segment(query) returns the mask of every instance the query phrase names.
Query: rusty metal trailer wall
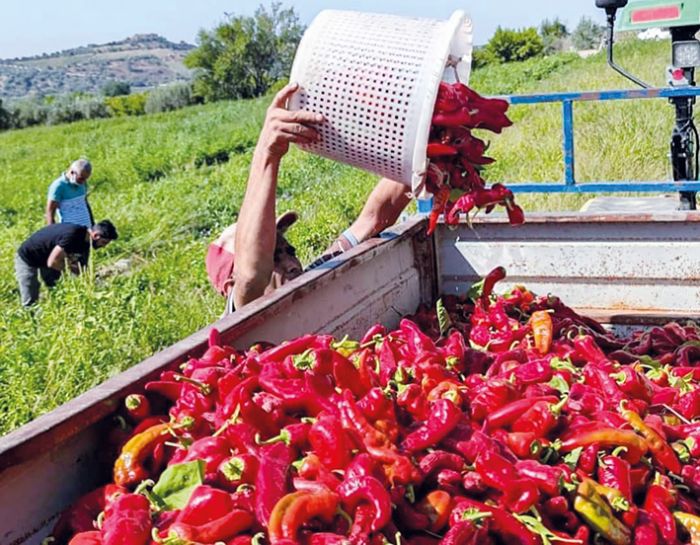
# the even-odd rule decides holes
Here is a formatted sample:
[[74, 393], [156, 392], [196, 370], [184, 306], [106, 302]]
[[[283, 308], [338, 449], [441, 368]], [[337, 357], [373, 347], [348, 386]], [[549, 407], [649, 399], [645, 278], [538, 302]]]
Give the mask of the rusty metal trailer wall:
[[[372, 324], [381, 322], [394, 327], [402, 315], [413, 312], [420, 302], [434, 297], [436, 286], [433, 240], [425, 237], [425, 220], [416, 218], [396, 227], [383, 239], [371, 240], [290, 283], [214, 324], [221, 331], [226, 342], [242, 348], [261, 340], [277, 343], [308, 332], [360, 335]], [[179, 364], [191, 356], [201, 354], [206, 347], [209, 328], [205, 328], [14, 432], [0, 438], [0, 545], [39, 545], [55, 522], [57, 515], [82, 493], [109, 479], [109, 467], [99, 459], [100, 441], [107, 432], [111, 415], [123, 397], [155, 377], [165, 368]]]

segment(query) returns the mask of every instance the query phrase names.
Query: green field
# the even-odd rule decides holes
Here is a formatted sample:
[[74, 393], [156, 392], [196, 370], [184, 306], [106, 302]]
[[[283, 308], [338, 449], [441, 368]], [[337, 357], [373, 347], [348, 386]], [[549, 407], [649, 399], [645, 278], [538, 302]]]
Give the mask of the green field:
[[[168, 114], [104, 120], [0, 133], [0, 305], [0, 433], [4, 433], [53, 408], [211, 322], [221, 314], [224, 302], [209, 286], [203, 265], [208, 242], [236, 217], [245, 187], [247, 170], [268, 99], [195, 106]], [[34, 230], [42, 226], [47, 185], [77, 156], [88, 156], [94, 164], [90, 200], [97, 219], [110, 218], [120, 230], [120, 241], [93, 255], [89, 274], [63, 280], [49, 293], [43, 288], [40, 304], [31, 312], [21, 309], [14, 279], [13, 258], [17, 246]], [[577, 180], [668, 179], [667, 148], [672, 122], [672, 108], [662, 100], [576, 105]], [[289, 233], [304, 262], [308, 262], [354, 219], [377, 177], [294, 150], [283, 161], [278, 209], [297, 209], [303, 219]], [[562, 179], [560, 110], [555, 106], [513, 108], [514, 127], [493, 138], [492, 155], [498, 159], [486, 176], [489, 181], [558, 181]], [[472, 74], [471, 85], [485, 94], [631, 87], [605, 66], [602, 54], [585, 60], [567, 56], [484, 69]], [[630, 42], [620, 48], [619, 61], [642, 77], [661, 86], [670, 44]], [[519, 199], [526, 210], [578, 208], [587, 197], [530, 196]], [[128, 270], [115, 265], [128, 259]]]

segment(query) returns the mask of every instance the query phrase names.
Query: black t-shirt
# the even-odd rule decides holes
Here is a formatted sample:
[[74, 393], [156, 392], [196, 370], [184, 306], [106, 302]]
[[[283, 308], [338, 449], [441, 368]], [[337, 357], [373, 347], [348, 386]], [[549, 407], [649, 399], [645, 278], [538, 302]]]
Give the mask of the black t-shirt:
[[78, 261], [83, 265], [87, 264], [90, 248], [90, 242], [86, 234], [87, 227], [72, 224], [52, 224], [41, 229], [33, 234], [19, 247], [18, 254], [27, 264], [33, 267], [47, 267], [47, 261], [52, 251], [57, 245], [64, 249], [65, 253]]

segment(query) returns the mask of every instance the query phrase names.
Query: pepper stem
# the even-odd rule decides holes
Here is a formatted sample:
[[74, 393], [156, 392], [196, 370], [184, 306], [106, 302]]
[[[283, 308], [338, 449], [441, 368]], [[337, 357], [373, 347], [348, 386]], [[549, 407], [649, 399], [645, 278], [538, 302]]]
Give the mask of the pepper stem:
[[262, 440], [260, 434], [256, 432], [255, 439], [256, 444], [261, 445], [267, 445], [279, 442], [284, 442], [288, 447], [291, 443], [291, 435], [289, 431], [283, 428], [278, 435], [271, 437], [265, 440]]
[[175, 381], [190, 384], [198, 388], [201, 394], [205, 396], [211, 394], [212, 390], [210, 386], [205, 383], [179, 374], [175, 374], [174, 377]]
[[223, 464], [220, 469], [225, 478], [232, 482], [240, 480], [245, 470], [246, 466], [245, 462], [242, 458], [238, 457], [232, 457]]

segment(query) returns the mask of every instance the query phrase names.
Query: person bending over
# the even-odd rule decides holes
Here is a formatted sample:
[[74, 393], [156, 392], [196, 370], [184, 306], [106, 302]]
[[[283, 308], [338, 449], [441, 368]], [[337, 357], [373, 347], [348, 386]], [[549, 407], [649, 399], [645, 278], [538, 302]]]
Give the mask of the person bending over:
[[64, 223], [48, 225], [32, 234], [19, 248], [15, 256], [15, 271], [20, 293], [22, 306], [32, 306], [39, 298], [39, 275], [48, 288], [53, 287], [67, 266], [73, 274], [79, 274], [87, 265], [91, 248], [102, 248], [119, 237], [114, 226], [109, 220], [104, 220], [90, 227]]

